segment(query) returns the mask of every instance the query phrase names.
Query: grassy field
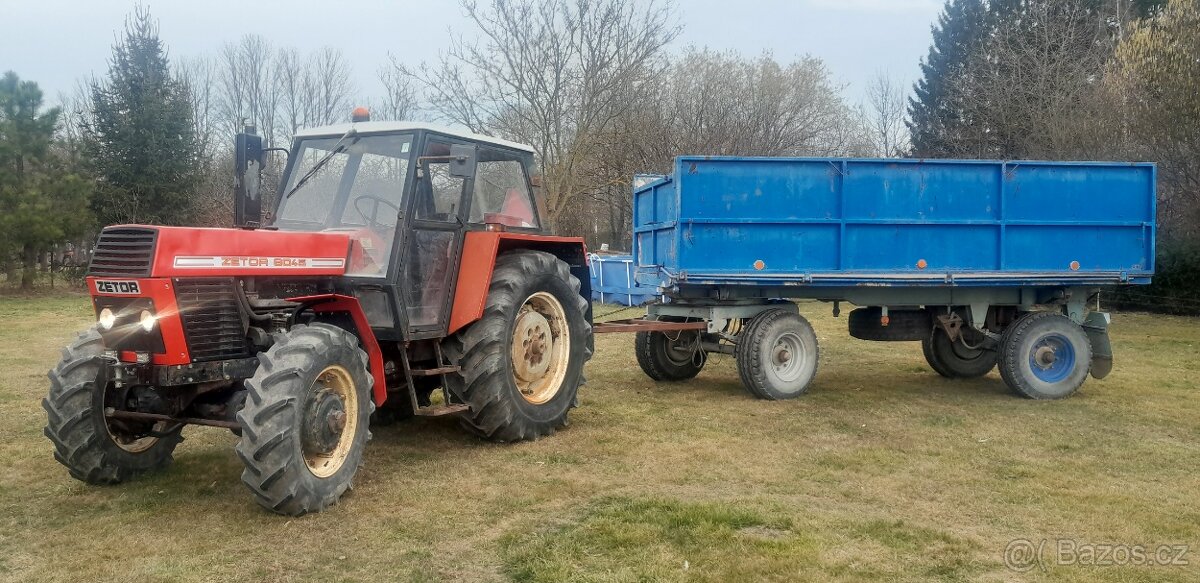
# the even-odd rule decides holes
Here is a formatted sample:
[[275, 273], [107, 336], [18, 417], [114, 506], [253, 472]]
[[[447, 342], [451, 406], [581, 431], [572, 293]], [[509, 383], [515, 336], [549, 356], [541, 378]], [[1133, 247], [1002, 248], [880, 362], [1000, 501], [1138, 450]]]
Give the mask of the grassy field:
[[[220, 429], [190, 428], [170, 470], [117, 487], [90, 487], [75, 481], [52, 458], [40, 403], [60, 348], [92, 320], [85, 297], [62, 295], [34, 299], [0, 298], [0, 448], [5, 464], [0, 485], [0, 581], [379, 581], [476, 580], [559, 581], [952, 580], [1195, 581], [1200, 574], [1200, 319], [1118, 313], [1113, 330], [1117, 364], [1109, 379], [1088, 382], [1077, 396], [1061, 402], [1030, 402], [1010, 396], [995, 374], [977, 381], [946, 381], [927, 369], [916, 344], [870, 344], [850, 339], [822, 304], [801, 305], [823, 342], [820, 372], [810, 395], [791, 402], [754, 401], [740, 388], [731, 358], [716, 360], [691, 384], [654, 384], [636, 366], [629, 335], [601, 336], [570, 427], [552, 438], [516, 445], [494, 445], [471, 438], [446, 419], [417, 420], [377, 429], [353, 493], [328, 512], [295, 520], [271, 515], [256, 506], [240, 482], [233, 435]], [[1046, 565], [1022, 574], [1005, 568], [1004, 549], [1013, 539], [1192, 546], [1187, 567], [1055, 566], [1051, 547]]]

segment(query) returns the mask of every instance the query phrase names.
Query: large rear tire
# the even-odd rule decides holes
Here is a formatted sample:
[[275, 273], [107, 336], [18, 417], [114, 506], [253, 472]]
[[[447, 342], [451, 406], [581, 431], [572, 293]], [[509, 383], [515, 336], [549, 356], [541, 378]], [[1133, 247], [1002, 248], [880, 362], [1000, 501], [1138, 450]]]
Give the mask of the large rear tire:
[[470, 406], [460, 419], [467, 430], [489, 440], [507, 442], [536, 439], [553, 433], [566, 425], [569, 410], [576, 405], [578, 387], [583, 383], [583, 365], [593, 354], [589, 344], [592, 329], [587, 318], [588, 302], [579, 294], [580, 284], [565, 262], [544, 251], [519, 250], [498, 255], [482, 318], [446, 341], [444, 351], [450, 361], [460, 367], [459, 373], [446, 375], [447, 387], [457, 400]]
[[705, 354], [700, 348], [700, 331], [683, 330], [674, 332], [638, 332], [635, 336], [635, 351], [638, 363], [647, 376], [656, 381], [681, 381], [693, 378], [699, 374], [706, 361]]
[[753, 318], [739, 336], [735, 350], [738, 372], [746, 389], [757, 398], [768, 400], [780, 400], [798, 397], [806, 392], [815, 376], [819, 361], [819, 349], [815, 332], [807, 320], [798, 314], [787, 310], [775, 308], [762, 312]]
[[368, 356], [359, 346], [357, 337], [338, 327], [321, 323], [295, 326], [285, 334], [278, 335], [274, 345], [259, 357], [260, 364], [254, 375], [245, 382], [248, 398], [237, 418], [242, 427], [242, 434], [236, 450], [245, 467], [241, 477], [260, 505], [276, 513], [295, 516], [323, 510], [336, 502], [352, 485], [353, 478], [360, 464], [365, 444], [370, 438], [369, 419], [374, 407], [371, 395], [372, 377], [368, 370]]
[[104, 345], [101, 335], [94, 328], [81, 333], [74, 342], [63, 350], [61, 362], [48, 374], [52, 387], [42, 404], [48, 420], [44, 433], [54, 445], [56, 459], [66, 467], [72, 477], [90, 484], [117, 484], [142, 473], [164, 468], [172, 464], [172, 452], [182, 440], [180, 425], [153, 424], [110, 420], [103, 415], [105, 407], [122, 405], [119, 393], [108, 384], [101, 385]]

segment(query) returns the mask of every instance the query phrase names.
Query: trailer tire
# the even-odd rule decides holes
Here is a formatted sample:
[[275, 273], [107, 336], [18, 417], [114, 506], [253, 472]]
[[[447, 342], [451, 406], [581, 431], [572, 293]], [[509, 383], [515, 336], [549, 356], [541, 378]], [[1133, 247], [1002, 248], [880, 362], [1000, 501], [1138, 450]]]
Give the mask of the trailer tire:
[[1016, 393], [1030, 399], [1044, 400], [1065, 398], [1076, 392], [1086, 379], [1090, 370], [1092, 354], [1091, 345], [1085, 331], [1068, 317], [1056, 312], [1032, 312], [1021, 317], [1010, 325], [1003, 335], [1001, 343], [1000, 374], [1005, 383]]
[[[568, 425], [568, 411], [576, 406], [578, 388], [583, 382], [583, 366], [593, 353], [589, 343], [592, 329], [587, 317], [589, 303], [579, 294], [580, 284], [565, 262], [544, 251], [517, 250], [501, 254], [497, 258], [482, 317], [444, 343], [444, 351], [451, 363], [461, 367], [458, 373], [445, 375], [447, 387], [457, 400], [470, 407], [460, 418], [462, 426], [472, 433], [491, 441], [508, 442], [537, 439]], [[515, 340], [517, 333], [527, 337], [521, 343], [521, 350]], [[517, 352], [522, 360], [513, 358]]]
[[881, 324], [882, 310], [876, 306], [852, 310], [848, 317], [849, 334], [856, 339], [871, 341], [919, 341], [928, 337], [933, 326], [929, 312], [923, 309], [905, 309], [889, 310], [889, 323], [886, 327]]
[[699, 347], [700, 331], [682, 330], [674, 333], [662, 332], [638, 332], [635, 336], [635, 352], [639, 366], [651, 380], [673, 382], [687, 380], [697, 376], [706, 362], [705, 354]]
[[922, 341], [922, 351], [927, 361], [935, 372], [946, 378], [977, 378], [987, 375], [997, 365], [997, 354], [996, 350], [968, 348], [961, 340], [952, 341], [942, 328], [935, 328]]
[[[294, 326], [287, 333], [278, 335], [272, 347], [258, 356], [260, 364], [253, 376], [245, 381], [247, 401], [237, 416], [243, 432], [235, 449], [244, 466], [241, 478], [260, 505], [276, 513], [293, 516], [322, 511], [337, 502], [346, 491], [353, 488], [353, 479], [360, 465], [366, 442], [370, 440], [369, 421], [375, 408], [372, 398], [373, 377], [369, 371], [367, 354], [359, 347], [358, 338], [344, 329], [324, 323]], [[334, 414], [341, 417], [341, 428], [333, 425]]]
[[105, 407], [110, 405], [108, 387], [101, 387], [103, 339], [94, 327], [82, 333], [62, 351], [62, 359], [48, 374], [51, 386], [47, 396], [41, 403], [48, 417], [44, 435], [54, 444], [54, 458], [65, 466], [72, 477], [89, 484], [108, 485], [120, 483], [146, 472], [162, 469], [171, 464], [173, 451], [183, 439], [181, 435], [182, 425], [176, 424], [167, 428], [162, 422], [145, 427], [149, 431], [154, 431], [156, 435], [129, 434], [111, 426], [104, 413]]
[[771, 309], [754, 316], [739, 337], [735, 350], [738, 371], [744, 386], [754, 397], [766, 400], [780, 400], [798, 397], [808, 390], [815, 375], [819, 364], [819, 348], [815, 332], [807, 320], [798, 314], [784, 309]]

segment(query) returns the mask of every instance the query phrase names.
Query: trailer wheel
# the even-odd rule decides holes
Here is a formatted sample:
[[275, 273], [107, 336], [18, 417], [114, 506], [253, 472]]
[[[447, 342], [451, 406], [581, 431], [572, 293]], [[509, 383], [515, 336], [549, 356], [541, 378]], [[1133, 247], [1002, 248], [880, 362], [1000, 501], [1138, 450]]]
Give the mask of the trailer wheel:
[[997, 365], [997, 351], [980, 348], [970, 348], [960, 340], [953, 342], [942, 328], [935, 328], [932, 333], [922, 340], [922, 351], [927, 361], [935, 372], [946, 378], [976, 378], [986, 375]]
[[700, 331], [683, 330], [674, 332], [638, 332], [635, 336], [635, 350], [638, 363], [647, 376], [656, 381], [681, 381], [691, 379], [698, 375], [706, 362], [705, 354], [700, 348]]
[[576, 405], [578, 388], [583, 383], [583, 365], [593, 354], [589, 345], [591, 327], [587, 318], [588, 303], [579, 293], [580, 281], [572, 275], [566, 263], [549, 253], [529, 249], [503, 253], [497, 259], [482, 318], [446, 341], [444, 350], [450, 361], [460, 367], [459, 373], [446, 376], [447, 387], [456, 398], [470, 407], [460, 419], [467, 430], [486, 439], [507, 442], [535, 439], [552, 433], [566, 425], [569, 410]]
[[1090, 369], [1092, 354], [1090, 342], [1084, 330], [1064, 315], [1052, 312], [1033, 312], [1023, 316], [1013, 323], [1005, 333], [1001, 342], [1000, 373], [1006, 384], [1016, 393], [1031, 399], [1062, 399], [1076, 392], [1086, 379]]
[[323, 510], [333, 504], [349, 489], [360, 464], [365, 444], [370, 438], [369, 419], [375, 408], [370, 394], [373, 379], [368, 370], [368, 355], [359, 347], [357, 337], [341, 328], [321, 323], [295, 326], [285, 334], [277, 335], [275, 344], [259, 357], [260, 364], [254, 375], [244, 382], [249, 396], [237, 417], [243, 432], [235, 450], [245, 465], [241, 478], [260, 505], [276, 513], [295, 516]]
[[798, 397], [806, 392], [815, 376], [818, 365], [819, 349], [815, 333], [808, 321], [798, 314], [782, 309], [769, 309], [752, 318], [741, 335], [735, 349], [738, 371], [744, 386], [755, 397], [768, 400], [780, 400]]
[[180, 424], [126, 422], [122, 420], [110, 420], [103, 415], [105, 407], [120, 405], [121, 395], [112, 385], [101, 386], [103, 339], [94, 328], [81, 333], [62, 353], [62, 360], [48, 375], [51, 385], [49, 393], [42, 403], [48, 417], [44, 433], [54, 445], [56, 459], [67, 468], [71, 476], [86, 483], [110, 485], [122, 482], [142, 473], [167, 467], [173, 462], [172, 453], [182, 440]]

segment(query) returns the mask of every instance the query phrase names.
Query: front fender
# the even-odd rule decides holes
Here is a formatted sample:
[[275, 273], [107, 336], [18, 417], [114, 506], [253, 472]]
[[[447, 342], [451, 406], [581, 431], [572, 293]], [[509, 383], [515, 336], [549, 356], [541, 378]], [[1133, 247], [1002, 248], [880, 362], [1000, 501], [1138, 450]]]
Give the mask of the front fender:
[[357, 298], [338, 294], [324, 294], [318, 295], [286, 298], [290, 301], [304, 304], [316, 314], [348, 314], [357, 329], [350, 331], [357, 335], [363, 348], [368, 355], [370, 369], [373, 379], [373, 401], [377, 407], [382, 405], [387, 397], [387, 391], [382, 352]]

